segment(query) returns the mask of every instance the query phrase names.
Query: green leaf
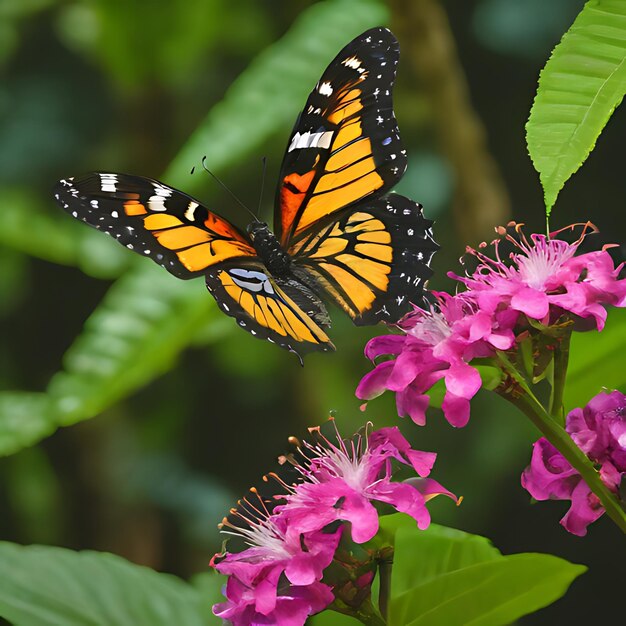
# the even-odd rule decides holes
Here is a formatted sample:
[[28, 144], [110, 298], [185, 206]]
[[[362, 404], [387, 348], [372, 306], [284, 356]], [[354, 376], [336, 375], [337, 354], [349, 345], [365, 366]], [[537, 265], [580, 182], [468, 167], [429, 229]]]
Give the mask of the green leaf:
[[576, 407], [583, 407], [597, 394], [604, 388], [611, 389], [626, 387], [626, 368], [624, 368], [624, 354], [626, 350], [626, 309], [612, 308], [609, 313], [603, 332], [592, 331], [581, 333], [573, 333], [570, 350], [570, 355], [564, 397], [564, 408], [566, 413]]
[[[391, 599], [389, 619], [389, 626], [493, 626], [508, 624], [551, 603], [563, 595], [573, 580], [587, 569], [583, 566], [574, 565], [551, 555], [535, 554], [518, 554], [489, 560], [484, 562], [459, 568], [431, 579]], [[399, 557], [405, 557], [400, 551]]]
[[538, 89], [526, 128], [528, 149], [535, 168], [539, 173], [544, 192], [547, 214], [549, 215], [559, 193], [565, 183], [587, 158], [601, 132], [626, 92], [626, 4], [621, 0], [590, 0], [555, 49], [540, 76]]
[[585, 571], [584, 566], [574, 565], [550, 555], [524, 554], [504, 557], [486, 538], [433, 524], [425, 531], [418, 530], [413, 520], [402, 513], [381, 517], [381, 531], [394, 541], [394, 557], [389, 622], [390, 626], [421, 626], [490, 625], [507, 624], [552, 602], [564, 594], [572, 580]]
[[225, 601], [225, 598], [222, 592], [222, 588], [226, 583], [228, 577], [218, 574], [213, 568], [212, 570], [199, 573], [193, 576], [189, 582], [202, 596], [205, 602], [212, 606], [217, 603]]
[[76, 552], [60, 548], [43, 546], [21, 546], [0, 541], [0, 616], [20, 626], [135, 626], [140, 625], [161, 626], [203, 626], [220, 622], [211, 615], [210, 605], [202, 594], [186, 583], [171, 575], [161, 574], [147, 568], [135, 565], [115, 555], [85, 551]]
[[50, 397], [42, 393], [18, 392], [7, 392], [0, 392], [0, 456], [7, 456], [32, 445], [55, 431], [57, 427], [56, 418]]
[[400, 517], [408, 521], [397, 529], [394, 546], [394, 561], [392, 581], [392, 596], [397, 596], [418, 585], [422, 585], [447, 573], [480, 563], [501, 558], [500, 552], [484, 537], [433, 524], [425, 531], [418, 530], [413, 519], [403, 514], [381, 517], [381, 525], [388, 525], [387, 517]]

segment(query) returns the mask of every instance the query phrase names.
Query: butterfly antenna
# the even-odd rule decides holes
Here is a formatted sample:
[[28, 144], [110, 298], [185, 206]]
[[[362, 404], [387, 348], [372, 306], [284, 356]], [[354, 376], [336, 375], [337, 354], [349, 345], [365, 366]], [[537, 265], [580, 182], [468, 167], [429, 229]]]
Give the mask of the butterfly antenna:
[[261, 208], [262, 204], [265, 180], [266, 176], [267, 162], [267, 157], [264, 156], [262, 159], [262, 173], [261, 186], [258, 206], [257, 211], [257, 215], [260, 215]]
[[257, 216], [233, 193], [231, 189], [226, 186], [213, 172], [209, 170], [205, 163], [206, 159], [206, 156], [204, 156], [201, 161], [203, 169], [208, 173], [223, 187], [234, 200], [252, 216], [254, 220], [258, 222], [259, 220]]

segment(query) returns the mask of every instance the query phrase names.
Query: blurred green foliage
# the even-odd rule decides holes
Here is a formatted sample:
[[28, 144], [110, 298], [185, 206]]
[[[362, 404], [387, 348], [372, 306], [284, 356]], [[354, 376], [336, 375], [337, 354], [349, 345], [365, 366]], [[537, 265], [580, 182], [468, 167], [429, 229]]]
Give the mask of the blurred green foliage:
[[[221, 545], [215, 527], [237, 497], [271, 468], [287, 437], [323, 421], [332, 410], [346, 434], [371, 418], [377, 426], [398, 424], [417, 447], [439, 452], [434, 476], [466, 499], [456, 510], [435, 500], [431, 506], [435, 520], [491, 537], [504, 552], [547, 551], [591, 566], [585, 582], [556, 606], [521, 621], [536, 624], [592, 618], [595, 596], [617, 594], [617, 582], [610, 574], [618, 532], [603, 519], [584, 542], [569, 536], [555, 523], [564, 510], [559, 504], [531, 507], [518, 482], [537, 434], [522, 417], [494, 395], [482, 391], [474, 402], [469, 427], [455, 432], [433, 408], [425, 430], [397, 419], [392, 397], [377, 398], [362, 414], [352, 390], [370, 366], [361, 355], [364, 343], [382, 329], [355, 328], [340, 312], [334, 310], [332, 336], [339, 350], [333, 355], [310, 355], [302, 369], [292, 356], [237, 330], [233, 321], [219, 313], [201, 281], [181, 282], [61, 213], [49, 194], [56, 179], [90, 170], [125, 171], [159, 178], [198, 196], [232, 221], [242, 224], [240, 209], [203, 173], [188, 174], [203, 158], [249, 206], [258, 203], [262, 154], [269, 157], [268, 181], [275, 178], [292, 123], [320, 72], [341, 46], [368, 26], [406, 21], [401, 2], [344, 0], [239, 2], [236, 8], [224, 0], [154, 2], [107, 0], [4, 0], [0, 4], [0, 216], [0, 454], [13, 455], [0, 460], [0, 536], [6, 540], [115, 551], [134, 561], [186, 577], [206, 569], [210, 554]], [[537, 20], [538, 3], [503, 0], [475, 0], [464, 3], [444, 2], [475, 105], [511, 195], [514, 219], [543, 230], [543, 195], [526, 151], [523, 129], [536, 88], [538, 72], [584, 2], [551, 2], [549, 19]], [[401, 60], [394, 102], [411, 161], [398, 190], [422, 202], [442, 245], [431, 286], [443, 289], [467, 242], [456, 239], [457, 227], [450, 209], [456, 178], [431, 130], [431, 112], [407, 60]], [[552, 227], [590, 219], [601, 229], [593, 246], [618, 241], [626, 231], [622, 164], [624, 118], [615, 114], [585, 166], [562, 191]], [[623, 362], [623, 319], [616, 315], [603, 335], [581, 334], [572, 354], [572, 407], [606, 384], [617, 385]], [[618, 262], [625, 248], [611, 249]]]

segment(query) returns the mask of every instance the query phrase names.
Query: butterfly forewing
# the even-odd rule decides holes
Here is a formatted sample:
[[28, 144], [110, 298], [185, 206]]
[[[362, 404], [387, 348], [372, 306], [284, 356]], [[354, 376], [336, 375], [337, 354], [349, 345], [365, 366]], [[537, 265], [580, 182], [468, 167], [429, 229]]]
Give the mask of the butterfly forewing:
[[289, 250], [296, 264], [307, 271], [315, 283], [323, 286], [326, 293], [351, 316], [357, 325], [375, 324], [380, 321], [394, 322], [411, 309], [411, 304], [421, 305], [424, 283], [432, 273], [429, 264], [438, 247], [432, 238], [431, 221], [424, 218], [419, 204], [397, 194], [390, 194], [382, 198], [360, 204], [357, 210], [345, 213], [321, 228], [309, 229]]
[[54, 189], [55, 199], [71, 215], [108, 234], [130, 249], [151, 258], [177, 277], [186, 279], [205, 274], [208, 268], [229, 259], [240, 257], [255, 257], [256, 253], [246, 236], [230, 223], [207, 209], [188, 195], [154, 180], [137, 176], [108, 173], [93, 173], [85, 176], [61, 180]]
[[364, 33], [345, 47], [330, 64], [311, 93], [290, 137], [280, 173], [275, 208], [275, 227], [277, 236], [285, 247], [316, 222], [363, 199], [381, 195], [396, 184], [406, 169], [406, 154], [401, 143], [392, 105], [392, 88], [399, 56], [398, 42], [388, 29], [376, 28]]

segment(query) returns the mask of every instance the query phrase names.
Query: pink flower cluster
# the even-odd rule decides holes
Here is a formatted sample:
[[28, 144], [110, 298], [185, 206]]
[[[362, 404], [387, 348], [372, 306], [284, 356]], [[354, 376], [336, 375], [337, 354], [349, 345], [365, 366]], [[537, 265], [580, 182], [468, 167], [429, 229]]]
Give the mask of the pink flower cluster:
[[[566, 420], [566, 430], [579, 448], [598, 466], [601, 479], [610, 490], [619, 495], [621, 482], [626, 474], [626, 396], [618, 391], [596, 395], [583, 409], [577, 408], [569, 413]], [[531, 465], [522, 473], [522, 484], [536, 500], [571, 500], [571, 506], [560, 522], [570, 533], [581, 536], [586, 534], [588, 525], [597, 519], [605, 512], [597, 497], [590, 489], [580, 475], [558, 451], [544, 437], [534, 443]]]
[[[502, 229], [497, 230], [503, 238], [493, 242], [494, 259], [477, 250], [467, 249], [479, 262], [473, 273], [463, 277], [449, 274], [464, 285], [465, 290], [455, 296], [435, 292], [436, 304], [428, 311], [417, 308], [397, 324], [404, 334], [376, 337], [367, 344], [364, 354], [373, 361], [379, 356], [390, 356], [362, 379], [356, 391], [357, 397], [368, 401], [387, 390], [395, 392], [399, 416], [410, 416], [416, 424], [423, 425], [429, 400], [426, 393], [438, 380], [445, 380], [446, 391], [442, 409], [449, 422], [456, 427], [464, 426], [469, 418], [469, 402], [481, 386], [480, 374], [470, 363], [473, 359], [493, 357], [498, 350], [514, 349], [517, 337], [530, 326], [529, 321], [548, 326], [564, 319], [591, 320], [599, 331], [604, 327], [607, 306], [626, 307], [626, 280], [618, 277], [622, 266], [615, 268], [610, 256], [604, 249], [575, 256], [582, 239], [572, 243], [538, 234], [531, 235], [530, 242], [516, 226], [519, 238], [515, 238]], [[503, 239], [517, 248], [506, 262], [501, 259], [499, 249]]]
[[363, 378], [356, 390], [357, 397], [369, 400], [379, 395], [386, 389], [396, 392], [397, 411], [400, 416], [408, 415], [419, 425], [425, 425], [425, 412], [430, 400], [426, 393], [439, 379], [445, 380], [446, 392], [442, 407], [445, 415], [451, 424], [458, 427], [465, 426], [469, 418], [470, 408], [469, 402], [481, 386], [481, 379], [477, 370], [468, 363], [475, 358], [492, 356], [495, 349], [509, 349], [513, 344], [515, 339], [512, 329], [518, 314], [506, 308], [489, 314], [479, 309], [474, 301], [465, 294], [454, 296], [441, 292], [434, 294], [438, 303], [428, 311], [417, 308], [400, 322], [400, 326], [405, 332], [401, 335], [388, 335], [374, 338], [366, 346], [365, 355], [372, 360], [385, 354], [396, 357], [382, 362]]
[[[238, 626], [256, 624], [286, 626], [301, 626], [309, 616], [326, 608], [334, 599], [332, 582], [322, 580], [325, 569], [331, 564], [340, 541], [366, 542], [375, 536], [379, 528], [378, 514], [373, 502], [384, 502], [413, 517], [421, 529], [428, 527], [430, 520], [425, 501], [439, 494], [444, 494], [456, 500], [455, 496], [434, 480], [427, 478], [436, 458], [436, 454], [413, 450], [397, 428], [385, 428], [344, 441], [337, 432], [336, 443], [323, 436], [319, 429], [311, 429], [317, 442], [301, 444], [298, 459], [290, 458], [299, 478], [292, 484], [278, 480], [284, 491], [269, 502], [254, 492], [254, 497], [240, 502], [238, 508], [230, 511], [235, 523], [226, 518], [222, 525], [223, 532], [241, 537], [249, 547], [239, 552], [215, 555], [211, 563], [217, 571], [228, 576], [225, 592], [227, 601], [213, 606], [214, 614]], [[393, 459], [413, 468], [421, 478], [412, 480], [412, 484], [392, 481]]]

